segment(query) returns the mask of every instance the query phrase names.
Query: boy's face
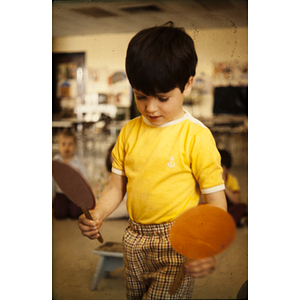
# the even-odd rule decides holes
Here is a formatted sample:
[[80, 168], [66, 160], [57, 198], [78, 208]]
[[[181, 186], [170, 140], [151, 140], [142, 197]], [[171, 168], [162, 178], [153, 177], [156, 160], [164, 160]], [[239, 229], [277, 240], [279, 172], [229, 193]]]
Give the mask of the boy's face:
[[182, 93], [178, 87], [166, 93], [157, 93], [156, 97], [152, 96], [146, 96], [143, 92], [133, 89], [135, 95], [137, 107], [141, 114], [154, 126], [160, 126], [168, 122], [181, 118], [184, 114], [182, 107], [184, 97], [188, 96], [191, 90], [193, 81], [193, 77], [191, 76]]
[[58, 142], [58, 148], [63, 160], [67, 161], [72, 159], [74, 155], [76, 149], [76, 145], [73, 137], [70, 137], [60, 136]]

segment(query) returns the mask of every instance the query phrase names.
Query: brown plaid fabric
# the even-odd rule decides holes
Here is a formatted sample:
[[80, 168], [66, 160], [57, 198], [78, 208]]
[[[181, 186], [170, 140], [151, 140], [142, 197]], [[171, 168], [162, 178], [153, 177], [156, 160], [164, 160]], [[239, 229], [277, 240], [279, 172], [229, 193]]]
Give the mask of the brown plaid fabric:
[[176, 275], [180, 270], [181, 265], [185, 258], [174, 250], [171, 246], [168, 236], [169, 229], [172, 223], [144, 225], [138, 224], [130, 220], [129, 225], [125, 232], [123, 239], [124, 255], [124, 268], [127, 299], [180, 299], [191, 299], [193, 290], [194, 278], [189, 276], [185, 276], [182, 281], [180, 287], [174, 295], [170, 295], [168, 291], [173, 282]]

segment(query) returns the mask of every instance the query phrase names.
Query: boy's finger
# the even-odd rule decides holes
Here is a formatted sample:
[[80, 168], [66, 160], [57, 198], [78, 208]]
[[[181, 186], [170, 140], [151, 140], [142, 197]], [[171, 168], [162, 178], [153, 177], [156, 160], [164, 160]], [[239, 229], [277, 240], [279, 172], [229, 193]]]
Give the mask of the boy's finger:
[[216, 264], [214, 257], [210, 257], [212, 258], [208, 258], [196, 260], [187, 260], [184, 264], [185, 271], [188, 273], [200, 272], [208, 270], [209, 272], [215, 268]]
[[87, 218], [83, 215], [83, 217], [80, 217], [78, 221], [79, 225], [81, 223], [88, 226], [97, 226], [97, 224], [95, 220], [91, 220]]
[[96, 227], [95, 224], [92, 224], [78, 223], [78, 226], [81, 231], [84, 232], [98, 231], [97, 225]]
[[90, 238], [94, 236], [99, 235], [99, 232], [97, 228], [93, 227], [85, 226], [81, 224], [79, 224], [79, 228], [83, 236], [90, 237]]

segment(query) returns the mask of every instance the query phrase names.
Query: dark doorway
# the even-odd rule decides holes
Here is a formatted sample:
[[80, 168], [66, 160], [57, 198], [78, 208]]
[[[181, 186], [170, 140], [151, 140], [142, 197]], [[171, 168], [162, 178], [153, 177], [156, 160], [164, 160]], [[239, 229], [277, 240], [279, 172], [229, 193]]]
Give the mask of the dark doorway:
[[62, 105], [62, 100], [66, 103], [70, 102], [70, 107], [72, 107], [72, 103], [79, 100], [82, 101], [84, 100], [85, 89], [84, 80], [85, 57], [85, 53], [53, 53], [52, 56], [52, 116], [68, 117], [72, 117], [73, 112], [72, 109], [68, 109]]

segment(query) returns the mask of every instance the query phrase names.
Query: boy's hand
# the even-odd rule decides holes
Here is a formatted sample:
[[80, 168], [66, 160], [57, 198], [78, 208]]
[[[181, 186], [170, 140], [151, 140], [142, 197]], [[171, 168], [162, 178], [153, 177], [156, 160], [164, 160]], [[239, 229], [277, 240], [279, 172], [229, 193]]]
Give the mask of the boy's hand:
[[197, 260], [193, 259], [188, 259], [184, 264], [184, 266], [185, 274], [191, 276], [195, 278], [201, 278], [206, 276], [210, 274], [215, 270], [216, 262], [214, 257], [208, 257], [210, 258], [199, 259]]
[[82, 235], [87, 237], [91, 239], [96, 239], [100, 236], [98, 230], [102, 224], [103, 220], [100, 219], [100, 216], [96, 215], [98, 214], [93, 214], [92, 216], [94, 220], [90, 220], [83, 214], [79, 217], [78, 222], [78, 226], [81, 231]]

